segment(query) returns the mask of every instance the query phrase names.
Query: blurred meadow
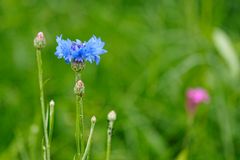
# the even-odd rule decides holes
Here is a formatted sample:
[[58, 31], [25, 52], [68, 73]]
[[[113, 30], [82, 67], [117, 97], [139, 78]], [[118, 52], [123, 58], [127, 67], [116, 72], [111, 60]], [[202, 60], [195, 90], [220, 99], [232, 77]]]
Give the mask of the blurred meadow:
[[[55, 125], [51, 152], [53, 160], [65, 160], [72, 159], [75, 149], [74, 129], [75, 125], [75, 101], [73, 93], [74, 79], [74, 74], [70, 66], [62, 60], [58, 60], [54, 54], [57, 45], [56, 36], [62, 34], [64, 38], [88, 40], [93, 34], [105, 41], [107, 54], [102, 55], [100, 65], [94, 65], [87, 64], [82, 76], [86, 87], [86, 94], [84, 100], [86, 128], [90, 127], [90, 117], [96, 114], [97, 120], [90, 157], [93, 160], [102, 160], [105, 156], [107, 120], [105, 115], [114, 108], [118, 115], [114, 128], [111, 159], [120, 160], [240, 160], [240, 75], [239, 65], [240, 43], [240, 0], [103, 0], [99, 1], [67, 0], [0, 0], [0, 6], [0, 160], [38, 160], [42, 159], [41, 153], [42, 129], [35, 49], [33, 45], [33, 40], [38, 31], [43, 31], [47, 41], [47, 46], [43, 51], [43, 64], [45, 84], [45, 98], [49, 101], [54, 98], [56, 105]], [[202, 87], [209, 91], [210, 103], [199, 106], [196, 115], [191, 132], [191, 140], [187, 147], [184, 141], [188, 128], [188, 116], [185, 109], [186, 101], [186, 90], [192, 87]]]

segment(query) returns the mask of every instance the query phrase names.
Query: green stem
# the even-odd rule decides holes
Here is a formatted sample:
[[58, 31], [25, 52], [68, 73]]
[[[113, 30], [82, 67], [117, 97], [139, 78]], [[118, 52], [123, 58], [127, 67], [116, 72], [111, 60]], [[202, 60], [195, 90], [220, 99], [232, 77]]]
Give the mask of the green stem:
[[83, 114], [84, 116], [83, 111], [83, 100], [81, 96], [80, 98], [80, 117], [81, 121], [80, 130], [81, 135], [80, 133], [81, 139], [81, 153], [83, 156], [84, 150], [84, 118]]
[[75, 135], [76, 137], [77, 153], [77, 160], [79, 160], [81, 156], [81, 152], [80, 141], [80, 136], [81, 138], [80, 133], [80, 115], [79, 117], [80, 113], [80, 107], [79, 98], [80, 98], [77, 94], [76, 96], [76, 131]]
[[[84, 149], [84, 124], [83, 107], [83, 100], [82, 96], [78, 95], [76, 95], [76, 131], [75, 135], [76, 137], [77, 153], [77, 159], [80, 159], [81, 155], [83, 155]], [[78, 72], [76, 72], [75, 77], [75, 78], [76, 83], [79, 79], [80, 81], [80, 73]]]
[[92, 121], [91, 126], [90, 133], [88, 139], [86, 147], [84, 153], [82, 157], [82, 160], [86, 160], [88, 157], [90, 149], [91, 142], [94, 129], [95, 125], [95, 121], [94, 124]]
[[81, 79], [81, 75], [80, 72], [75, 72], [75, 82], [76, 82]]
[[46, 153], [46, 149], [44, 145], [43, 152], [43, 159], [46, 160], [47, 160]]
[[51, 106], [50, 104], [49, 108], [50, 106], [49, 111], [49, 141], [51, 145], [53, 132], [54, 122], [54, 106]]
[[40, 97], [41, 109], [43, 125], [44, 135], [45, 146], [46, 152], [45, 151], [46, 155], [46, 159], [49, 160], [50, 160], [50, 147], [49, 143], [47, 130], [45, 118], [46, 118], [45, 113], [44, 98], [43, 81], [43, 75], [42, 64], [41, 51], [42, 50], [38, 49], [36, 51], [37, 60], [38, 72], [39, 83], [40, 91]]
[[114, 122], [113, 121], [109, 121], [109, 124], [107, 132], [107, 147], [106, 156], [106, 160], [109, 160], [110, 159], [111, 145], [111, 140], [112, 134], [113, 124]]

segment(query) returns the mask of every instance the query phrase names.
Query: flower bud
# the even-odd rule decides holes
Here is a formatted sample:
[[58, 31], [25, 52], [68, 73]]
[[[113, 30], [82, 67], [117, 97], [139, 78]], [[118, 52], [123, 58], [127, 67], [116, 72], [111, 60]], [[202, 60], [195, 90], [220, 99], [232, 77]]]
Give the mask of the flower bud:
[[55, 103], [52, 99], [49, 104], [51, 106], [49, 107], [54, 107], [55, 105]]
[[108, 115], [108, 120], [111, 121], [115, 121], [116, 119], [116, 115], [115, 110], [114, 112], [113, 110], [109, 112]]
[[79, 62], [73, 61], [71, 64], [72, 70], [75, 72], [81, 72], [85, 67], [85, 63], [83, 62]]
[[50, 143], [52, 141], [52, 137], [54, 125], [54, 109], [55, 103], [52, 99], [49, 103], [50, 109], [49, 107], [50, 112], [49, 119], [50, 117], [49, 122], [49, 137]]
[[45, 47], [46, 43], [46, 42], [43, 32], [39, 32], [35, 38], [34, 41], [34, 47], [38, 48], [36, 49], [41, 49]]
[[80, 80], [78, 80], [75, 85], [74, 89], [74, 93], [77, 95], [81, 96], [82, 97], [84, 93], [84, 88], [85, 90], [84, 83]]
[[96, 117], [94, 115], [91, 119], [91, 123], [96, 123]]

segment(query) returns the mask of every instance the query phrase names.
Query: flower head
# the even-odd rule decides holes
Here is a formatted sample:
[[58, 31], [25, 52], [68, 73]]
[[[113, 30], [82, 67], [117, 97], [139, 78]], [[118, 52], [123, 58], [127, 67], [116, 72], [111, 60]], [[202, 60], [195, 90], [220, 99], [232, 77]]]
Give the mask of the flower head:
[[35, 38], [34, 41], [34, 45], [37, 49], [41, 49], [45, 47], [46, 43], [46, 40], [44, 35], [43, 32], [39, 32]]
[[89, 61], [90, 63], [95, 62], [98, 64], [100, 60], [100, 55], [106, 53], [107, 51], [103, 49], [105, 43], [101, 41], [101, 39], [94, 36], [87, 42], [81, 42], [80, 40], [72, 41], [68, 39], [63, 41], [62, 36], [58, 36], [60, 37], [57, 37], [57, 41], [58, 45], [56, 49], [55, 55], [59, 58], [63, 58], [68, 63], [73, 62], [82, 63], [86, 61]]
[[109, 121], [115, 121], [117, 117], [116, 112], [112, 110], [112, 112], [111, 110], [108, 114], [108, 117], [107, 117]]
[[187, 100], [186, 101], [187, 105], [186, 103], [187, 110], [191, 113], [194, 114], [198, 105], [202, 103], [207, 103], [209, 100], [209, 96], [206, 90], [205, 90], [201, 88], [190, 88], [192, 89], [188, 89], [186, 95]]

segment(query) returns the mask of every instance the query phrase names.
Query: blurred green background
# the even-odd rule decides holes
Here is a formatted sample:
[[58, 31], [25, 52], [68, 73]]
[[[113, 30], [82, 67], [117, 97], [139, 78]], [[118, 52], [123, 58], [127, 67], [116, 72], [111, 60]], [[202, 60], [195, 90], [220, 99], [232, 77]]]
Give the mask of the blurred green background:
[[[84, 101], [87, 128], [89, 128], [91, 115], [96, 115], [97, 119], [90, 159], [101, 160], [105, 157], [107, 121], [106, 117], [108, 112], [113, 109], [117, 112], [118, 116], [114, 130], [111, 160], [169, 160], [173, 159], [182, 160], [240, 160], [240, 106], [239, 65], [240, 41], [240, 0], [103, 0], [99, 1], [67, 0], [0, 0], [0, 7], [0, 160], [42, 160], [41, 153], [42, 128], [35, 51], [33, 44], [33, 40], [38, 31], [44, 31], [47, 41], [47, 47], [43, 50], [44, 79], [48, 80], [45, 86], [45, 96], [47, 101], [54, 99], [56, 103], [56, 111], [52, 157], [56, 160], [65, 160], [72, 159], [75, 151], [74, 129], [75, 125], [75, 102], [73, 93], [74, 77], [71, 67], [62, 60], [58, 60], [54, 55], [56, 45], [55, 36], [62, 34], [64, 38], [87, 40], [94, 34], [106, 42], [108, 53], [103, 55], [99, 66], [87, 64], [83, 74], [83, 78], [86, 88], [86, 95]], [[188, 87], [205, 87], [209, 92], [211, 99], [210, 103], [199, 107], [191, 132], [191, 141], [187, 144], [183, 143], [188, 130], [185, 106], [185, 93]]]

